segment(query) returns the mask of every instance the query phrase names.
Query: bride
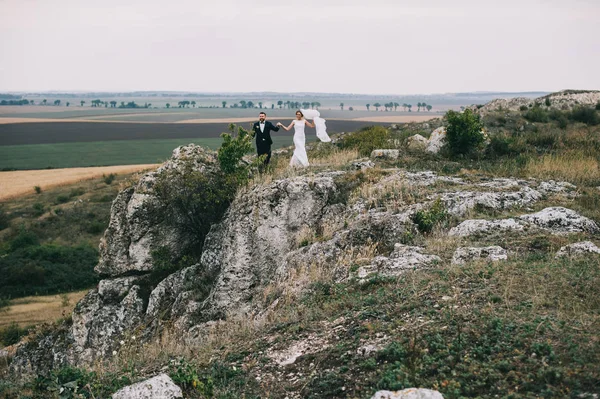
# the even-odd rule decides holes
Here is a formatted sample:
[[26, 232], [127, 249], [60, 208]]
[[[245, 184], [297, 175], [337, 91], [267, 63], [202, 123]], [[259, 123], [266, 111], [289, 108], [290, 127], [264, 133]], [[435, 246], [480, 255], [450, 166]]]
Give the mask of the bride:
[[290, 166], [296, 166], [309, 167], [309, 162], [305, 147], [305, 124], [312, 128], [316, 128], [314, 124], [305, 119], [302, 111], [298, 110], [296, 113], [296, 119], [291, 122], [289, 126], [278, 123], [277, 125], [288, 131], [290, 131], [293, 125], [295, 133], [293, 138], [294, 146], [294, 151], [293, 156], [290, 162]]

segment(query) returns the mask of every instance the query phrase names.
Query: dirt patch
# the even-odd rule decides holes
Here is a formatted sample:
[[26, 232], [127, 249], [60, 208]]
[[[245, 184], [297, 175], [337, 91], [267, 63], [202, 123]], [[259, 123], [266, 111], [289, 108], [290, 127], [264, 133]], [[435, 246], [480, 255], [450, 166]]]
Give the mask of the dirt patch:
[[84, 180], [100, 177], [105, 174], [125, 174], [137, 172], [143, 170], [157, 168], [158, 164], [144, 164], [142, 165], [126, 165], [99, 167], [54, 169], [0, 172], [0, 200], [4, 200], [26, 194], [30, 194], [34, 193], [34, 187], [39, 186], [43, 190], [58, 186], [75, 183]]

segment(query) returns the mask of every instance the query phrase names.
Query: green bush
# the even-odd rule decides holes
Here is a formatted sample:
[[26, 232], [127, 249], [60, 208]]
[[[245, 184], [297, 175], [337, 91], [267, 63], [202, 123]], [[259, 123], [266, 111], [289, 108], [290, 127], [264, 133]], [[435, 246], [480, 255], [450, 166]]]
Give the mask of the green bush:
[[0, 342], [1, 346], [8, 346], [13, 345], [19, 342], [21, 338], [27, 335], [29, 330], [26, 328], [22, 328], [14, 322], [8, 326], [0, 330]]
[[43, 204], [41, 203], [35, 203], [32, 208], [33, 208], [33, 215], [36, 217], [38, 217], [45, 213], [45, 208]]
[[551, 106], [551, 102], [549, 97], [546, 97], [545, 101], [545, 105], [548, 107], [550, 107]]
[[384, 149], [389, 146], [390, 136], [390, 132], [385, 127], [379, 126], [373, 126], [371, 127], [366, 127], [356, 132], [348, 134], [344, 137], [341, 143], [342, 148], [349, 149], [355, 149], [359, 151], [360, 155], [365, 156], [369, 156], [374, 149]]
[[600, 101], [598, 101], [595, 107], [596, 110], [600, 111]]
[[600, 118], [596, 110], [592, 108], [580, 106], [572, 110], [571, 115], [571, 119], [575, 121], [584, 123], [588, 125], [593, 126], [600, 124]]
[[98, 281], [93, 269], [98, 260], [98, 253], [96, 249], [90, 246], [68, 247], [48, 244], [40, 245], [37, 236], [30, 231], [22, 229], [17, 236], [10, 240], [7, 253], [0, 254], [0, 273], [3, 277], [0, 281], [0, 297], [12, 298], [40, 294], [51, 294], [76, 290], [90, 287]]
[[[250, 172], [249, 165], [243, 162], [243, 157], [252, 151], [253, 147], [252, 140], [252, 136], [244, 129], [240, 125], [239, 127], [234, 124], [230, 124], [229, 127], [230, 132], [220, 134], [224, 141], [218, 151], [218, 159], [221, 170], [227, 174], [235, 174], [239, 179], [246, 180]], [[234, 133], [237, 128], [237, 134]]]
[[112, 183], [116, 178], [116, 174], [112, 173], [108, 175], [103, 175], [103, 181], [108, 185], [112, 184]]
[[34, 186], [34, 192], [35, 190], [36, 194], [40, 194], [42, 191], [41, 187], [39, 186]]
[[549, 119], [549, 116], [547, 111], [536, 105], [525, 113], [524, 115], [525, 119], [529, 120], [530, 122], [547, 123]]
[[444, 206], [444, 205], [439, 197], [432, 205], [429, 209], [421, 210], [417, 211], [413, 217], [413, 221], [417, 226], [418, 230], [422, 233], [431, 233], [435, 227], [439, 226], [442, 223], [447, 220], [449, 215]]
[[523, 112], [528, 110], [528, 107], [525, 105], [521, 105], [519, 109]]
[[57, 197], [55, 203], [58, 204], [63, 204], [69, 201], [70, 199], [71, 198], [67, 195], [62, 194], [58, 196]]
[[8, 215], [5, 211], [1, 205], [0, 207], [0, 230], [2, 230], [10, 226], [10, 221]]
[[469, 108], [462, 113], [451, 111], [446, 112], [447, 128], [446, 142], [448, 151], [452, 155], [466, 155], [471, 154], [478, 150], [484, 142], [485, 138], [482, 132], [483, 126], [479, 115], [474, 113]]
[[496, 158], [515, 154], [515, 151], [511, 147], [511, 139], [506, 136], [495, 135], [491, 137], [490, 142], [486, 149], [486, 156], [490, 158]]

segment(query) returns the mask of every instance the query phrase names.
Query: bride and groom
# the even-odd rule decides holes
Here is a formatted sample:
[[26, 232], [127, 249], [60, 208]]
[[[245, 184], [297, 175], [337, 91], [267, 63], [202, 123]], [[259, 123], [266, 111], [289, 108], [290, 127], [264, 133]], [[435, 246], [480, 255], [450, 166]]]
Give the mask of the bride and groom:
[[[270, 135], [270, 131], [278, 132], [280, 127], [289, 132], [294, 127], [294, 135], [293, 139], [294, 145], [294, 152], [289, 166], [298, 166], [305, 167], [309, 166], [308, 156], [307, 155], [305, 145], [306, 138], [305, 133], [305, 125], [316, 129], [317, 136], [321, 141], [326, 142], [332, 141], [326, 133], [325, 119], [320, 118], [320, 113], [315, 110], [297, 110], [296, 117], [287, 127], [281, 123], [274, 125], [270, 122], [266, 120], [266, 112], [259, 112], [259, 121], [255, 122], [253, 126], [253, 130], [256, 141], [257, 152], [259, 156], [266, 155], [265, 164], [269, 163], [271, 156], [271, 146], [273, 142]], [[312, 123], [305, 119], [307, 117], [314, 120]]]

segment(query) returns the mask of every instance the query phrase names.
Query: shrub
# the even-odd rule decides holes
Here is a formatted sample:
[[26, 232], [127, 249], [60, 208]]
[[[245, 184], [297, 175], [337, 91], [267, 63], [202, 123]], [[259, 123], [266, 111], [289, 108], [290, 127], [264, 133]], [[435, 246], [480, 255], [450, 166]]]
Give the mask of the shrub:
[[93, 221], [88, 224], [86, 228], [86, 232], [90, 234], [95, 235], [102, 233], [106, 228], [106, 224], [98, 221]]
[[7, 214], [4, 210], [2, 206], [0, 206], [0, 230], [2, 230], [10, 226], [9, 218]]
[[69, 197], [72, 198], [80, 196], [84, 194], [85, 194], [85, 189], [79, 187], [77, 188], [73, 188], [69, 193]]
[[524, 117], [531, 122], [535, 122], [544, 123], [548, 122], [549, 119], [548, 112], [540, 107], [536, 105], [524, 114]]
[[67, 195], [62, 194], [58, 196], [57, 197], [55, 202], [58, 204], [63, 204], [69, 201], [70, 199], [71, 198]]
[[45, 212], [45, 208], [43, 204], [41, 203], [35, 203], [33, 206], [33, 214], [35, 217], [39, 217], [40, 216]]
[[112, 173], [108, 175], [103, 174], [103, 181], [108, 185], [112, 184], [112, 183], [116, 178], [116, 174]]
[[[238, 127], [234, 124], [229, 124], [230, 133], [222, 133], [223, 142], [218, 151], [218, 159], [221, 170], [227, 174], [234, 175], [241, 181], [247, 180], [252, 166], [257, 166], [263, 159], [257, 159], [255, 165], [250, 165], [243, 162], [243, 157], [253, 150], [252, 137], [242, 126]], [[237, 128], [237, 135], [234, 135]]]
[[19, 325], [14, 322], [8, 326], [1, 330], [0, 331], [0, 342], [4, 346], [8, 346], [13, 345], [19, 342], [21, 338], [28, 334], [28, 329], [19, 327]]
[[381, 126], [374, 126], [370, 127], [366, 127], [358, 131], [345, 136], [341, 144], [343, 148], [357, 149], [362, 156], [369, 156], [373, 150], [387, 147], [389, 145], [390, 135], [389, 131], [385, 128]]
[[600, 118], [594, 108], [580, 106], [572, 110], [571, 115], [571, 119], [575, 121], [584, 123], [588, 125], [592, 126], [600, 124]]
[[468, 109], [461, 113], [453, 111], [448, 111], [446, 115], [447, 123], [447, 130], [446, 141], [449, 152], [453, 155], [466, 155], [471, 153], [480, 148], [485, 139], [482, 132], [483, 126], [480, 119], [480, 116]]
[[600, 101], [598, 101], [595, 107], [596, 110], [600, 111]]
[[34, 186], [34, 191], [35, 189], [36, 194], [40, 194], [42, 191], [41, 187], [39, 186]]
[[528, 110], [528, 107], [525, 105], [521, 105], [519, 109], [523, 112]]
[[509, 138], [505, 136], [493, 135], [490, 140], [490, 143], [486, 149], [486, 156], [493, 158], [506, 156], [514, 154], [515, 152], [511, 147], [511, 142]]
[[417, 211], [413, 217], [413, 221], [417, 226], [418, 230], [422, 233], [428, 233], [432, 232], [435, 227], [446, 221], [449, 216], [440, 198], [438, 198], [432, 205], [429, 209]]
[[546, 97], [545, 101], [545, 105], [548, 107], [550, 107], [551, 106], [551, 102], [549, 97]]

